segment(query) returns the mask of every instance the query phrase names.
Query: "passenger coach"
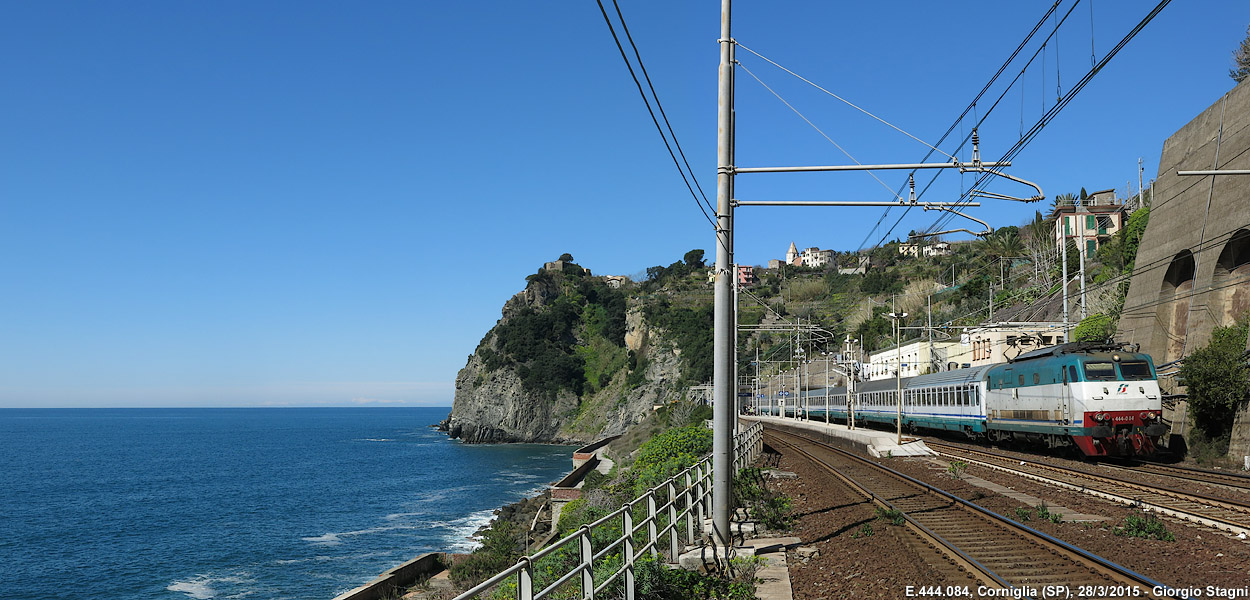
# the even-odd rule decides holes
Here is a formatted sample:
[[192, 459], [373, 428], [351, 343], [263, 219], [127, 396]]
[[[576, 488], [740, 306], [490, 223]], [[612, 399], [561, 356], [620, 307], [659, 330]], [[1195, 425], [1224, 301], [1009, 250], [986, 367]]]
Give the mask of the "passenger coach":
[[[1127, 350], [1122, 343], [1070, 343], [1026, 353], [1006, 363], [936, 373], [903, 379], [903, 424], [910, 432], [919, 429], [959, 431], [973, 438], [1042, 444], [1054, 448], [1074, 446], [1086, 456], [1154, 455], [1159, 437], [1168, 432], [1161, 420], [1161, 397], [1153, 364], [1149, 355]], [[865, 381], [857, 386], [856, 420], [895, 425], [897, 420], [896, 380]], [[827, 389], [829, 419], [847, 419], [845, 387]], [[807, 397], [808, 412], [824, 413], [826, 390], [812, 390]]]

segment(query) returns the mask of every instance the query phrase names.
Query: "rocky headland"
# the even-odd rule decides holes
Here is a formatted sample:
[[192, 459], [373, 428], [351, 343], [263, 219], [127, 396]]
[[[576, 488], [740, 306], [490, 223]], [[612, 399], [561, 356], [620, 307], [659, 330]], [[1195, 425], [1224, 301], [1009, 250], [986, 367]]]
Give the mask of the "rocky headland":
[[[684, 378], [681, 344], [661, 325], [651, 321], [658, 315], [668, 322], [677, 311], [699, 312], [691, 309], [673, 309], [666, 300], [640, 299], [636, 283], [595, 276], [569, 259], [549, 263], [528, 278], [526, 287], [505, 303], [500, 320], [484, 337], [456, 378], [453, 411], [439, 427], [452, 437], [467, 443], [547, 443], [578, 444], [621, 433], [650, 414], [655, 406], [678, 398], [689, 377]], [[710, 341], [711, 322], [708, 311], [705, 332]]]

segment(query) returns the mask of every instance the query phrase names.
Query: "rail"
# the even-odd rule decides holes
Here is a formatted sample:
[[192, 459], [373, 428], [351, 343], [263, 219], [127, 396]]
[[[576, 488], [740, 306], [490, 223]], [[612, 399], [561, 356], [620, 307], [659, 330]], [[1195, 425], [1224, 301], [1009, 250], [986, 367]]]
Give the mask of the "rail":
[[[493, 598], [514, 597], [518, 600], [541, 600], [557, 593], [577, 579], [579, 590], [577, 598], [592, 599], [598, 595], [622, 596], [629, 600], [634, 598], [635, 564], [648, 553], [655, 557], [660, 555], [662, 543], [669, 558], [675, 560], [681, 550], [680, 534], [684, 531], [684, 542], [692, 544], [702, 536], [705, 518], [711, 514], [712, 460], [710, 455], [611, 513], [583, 526], [577, 531], [528, 556], [522, 557], [516, 564], [457, 596], [455, 600], [489, 597]], [[758, 421], [742, 427], [733, 444], [734, 472], [748, 466], [762, 451], [763, 424]], [[515, 585], [515, 593], [509, 593], [505, 586]]]

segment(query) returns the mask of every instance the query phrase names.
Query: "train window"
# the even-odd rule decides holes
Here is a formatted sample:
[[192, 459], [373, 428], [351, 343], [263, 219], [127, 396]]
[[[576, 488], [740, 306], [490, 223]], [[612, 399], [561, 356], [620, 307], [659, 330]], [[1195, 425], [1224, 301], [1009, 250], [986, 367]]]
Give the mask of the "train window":
[[1076, 367], [1073, 365], [1069, 365], [1068, 367], [1069, 381], [1074, 382], [1080, 381], [1079, 380]]
[[1033, 384], [1036, 384], [1035, 385], [1040, 383], [1040, 374], [1038, 373], [1033, 373]]
[[1119, 367], [1122, 376], [1124, 380], [1147, 380], [1151, 379], [1151, 371], [1148, 363], [1144, 361], [1126, 361], [1120, 363]]
[[1018, 385], [1022, 386], [1025, 385], [1025, 379], [1024, 374], [1019, 374], [1018, 377]]
[[1086, 378], [1090, 380], [1116, 380], [1116, 375], [1113, 363], [1109, 362], [1086, 362], [1084, 367]]

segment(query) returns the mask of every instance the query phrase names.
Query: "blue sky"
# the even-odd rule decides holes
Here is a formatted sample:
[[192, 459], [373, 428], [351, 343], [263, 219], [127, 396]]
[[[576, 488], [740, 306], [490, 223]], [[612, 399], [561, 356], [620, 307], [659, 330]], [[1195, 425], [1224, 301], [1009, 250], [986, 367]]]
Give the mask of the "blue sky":
[[[135, 2], [6, 2], [0, 22], [0, 265], [0, 406], [451, 405], [454, 376], [527, 275], [565, 251], [597, 274], [634, 274], [714, 243], [713, 232], [677, 176], [594, 2], [527, 3]], [[736, 40], [931, 144], [941, 136], [1051, 3], [1011, 1], [983, 11], [952, 3], [741, 2], [734, 9]], [[1164, 139], [1230, 89], [1230, 52], [1245, 36], [1250, 10], [1242, 1], [1172, 2], [1018, 155], [1010, 173], [1040, 183], [1047, 194], [1136, 186], [1138, 157], [1152, 179]], [[703, 188], [714, 201], [718, 4], [711, 2], [625, 2], [622, 9], [662, 101]], [[983, 158], [996, 158], [1089, 69], [1092, 52], [1099, 59], [1149, 11], [1153, 2], [1095, 0], [1078, 5], [1047, 49], [981, 126]], [[738, 262], [759, 265], [782, 255], [788, 244], [850, 250], [884, 237], [879, 209], [743, 208], [738, 210]], [[738, 77], [738, 165], [845, 164], [850, 160], [746, 73]], [[739, 60], [862, 163], [919, 162], [926, 148], [740, 49]], [[883, 171], [884, 187], [863, 173], [741, 176], [738, 198], [889, 200], [906, 175]], [[996, 226], [1021, 224], [1036, 206], [990, 203], [972, 213]], [[953, 199], [970, 181], [952, 173], [937, 179], [924, 200]], [[888, 239], [930, 226], [936, 216], [912, 211]], [[977, 108], [980, 117], [1004, 87], [1002, 81]]]

